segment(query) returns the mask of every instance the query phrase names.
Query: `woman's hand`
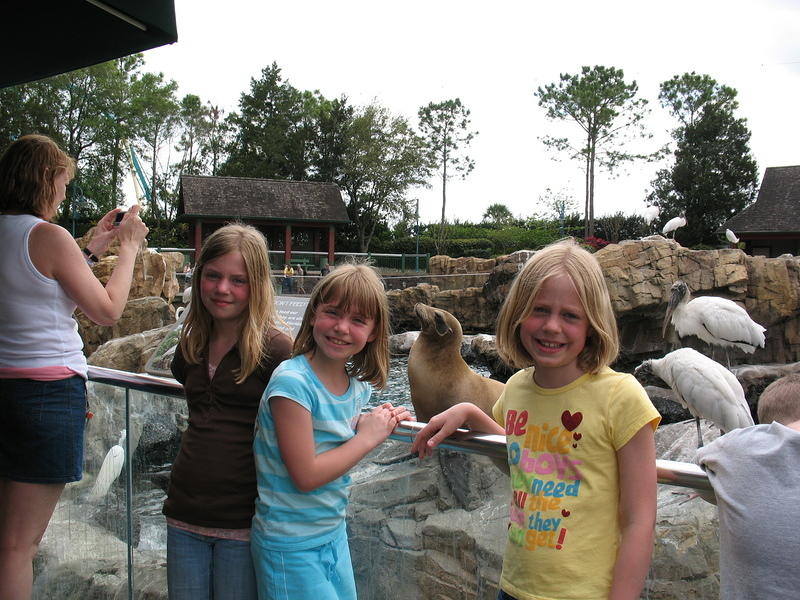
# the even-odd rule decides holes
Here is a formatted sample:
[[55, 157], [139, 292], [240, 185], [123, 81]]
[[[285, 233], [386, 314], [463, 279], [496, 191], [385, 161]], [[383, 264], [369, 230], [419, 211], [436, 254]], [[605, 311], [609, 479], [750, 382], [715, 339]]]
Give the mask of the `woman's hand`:
[[148, 233], [148, 228], [141, 219], [138, 214], [140, 209], [140, 205], [133, 205], [127, 212], [117, 228], [117, 236], [121, 245], [129, 244], [138, 249]]
[[105, 253], [110, 245], [117, 236], [118, 228], [114, 226], [115, 217], [123, 209], [118, 207], [110, 211], [98, 221], [92, 238], [86, 246], [89, 251], [96, 256], [100, 256]]

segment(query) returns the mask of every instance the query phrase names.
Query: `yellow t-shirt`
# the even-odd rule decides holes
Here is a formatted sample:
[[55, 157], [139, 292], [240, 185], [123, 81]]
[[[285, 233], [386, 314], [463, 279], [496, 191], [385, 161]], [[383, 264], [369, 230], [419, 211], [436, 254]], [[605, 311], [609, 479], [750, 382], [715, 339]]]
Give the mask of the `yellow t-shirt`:
[[564, 387], [552, 389], [542, 388], [533, 382], [533, 368], [522, 370], [511, 377], [493, 409], [494, 419], [506, 429], [512, 496], [507, 542], [500, 587], [520, 600], [607, 599], [620, 536], [617, 451], [648, 423], [655, 429], [661, 419], [641, 385], [629, 374], [618, 373], [607, 367], [594, 375], [586, 374]]

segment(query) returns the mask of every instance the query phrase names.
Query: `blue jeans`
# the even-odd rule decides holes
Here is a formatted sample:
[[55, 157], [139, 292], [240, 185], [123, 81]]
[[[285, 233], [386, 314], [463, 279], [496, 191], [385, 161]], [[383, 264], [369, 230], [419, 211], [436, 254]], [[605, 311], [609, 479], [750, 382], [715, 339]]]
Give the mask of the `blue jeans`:
[[167, 549], [167, 562], [168, 592], [170, 600], [255, 600], [257, 596], [255, 576], [249, 543], [195, 534], [175, 527], [168, 526]]
[[500, 589], [497, 596], [496, 600], [517, 600], [514, 597]]

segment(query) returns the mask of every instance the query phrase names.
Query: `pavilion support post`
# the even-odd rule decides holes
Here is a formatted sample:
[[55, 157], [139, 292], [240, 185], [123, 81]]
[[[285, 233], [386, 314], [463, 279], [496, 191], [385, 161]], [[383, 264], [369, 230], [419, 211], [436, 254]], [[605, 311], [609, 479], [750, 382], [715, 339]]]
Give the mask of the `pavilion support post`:
[[335, 263], [335, 226], [330, 225], [328, 229], [328, 262], [332, 267]]
[[199, 258], [200, 253], [202, 246], [202, 228], [203, 224], [202, 220], [198, 219], [194, 223], [194, 251], [195, 249], [193, 264], [195, 264]]
[[284, 239], [285, 257], [284, 264], [290, 264], [291, 259], [292, 247], [292, 225], [286, 225], [284, 229]]

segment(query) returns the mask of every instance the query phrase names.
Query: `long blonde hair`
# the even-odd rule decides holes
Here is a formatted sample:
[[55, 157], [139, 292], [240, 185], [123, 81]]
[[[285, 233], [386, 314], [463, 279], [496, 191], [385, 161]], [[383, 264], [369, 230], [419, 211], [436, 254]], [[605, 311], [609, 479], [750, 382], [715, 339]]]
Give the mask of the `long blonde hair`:
[[236, 376], [236, 383], [240, 384], [267, 358], [266, 337], [268, 330], [276, 325], [278, 321], [266, 239], [255, 227], [234, 223], [223, 226], [210, 235], [204, 243], [194, 270], [193, 279], [198, 289], [189, 307], [180, 342], [182, 352], [187, 361], [192, 364], [199, 363], [209, 343], [213, 320], [200, 298], [199, 288], [207, 262], [234, 251], [240, 252], [244, 261], [250, 288], [249, 300], [238, 343], [241, 365]]
[[301, 326], [294, 343], [292, 356], [316, 352], [312, 321], [320, 304], [335, 304], [343, 310], [356, 309], [374, 321], [375, 340], [367, 343], [363, 350], [353, 357], [346, 369], [349, 375], [370, 383], [378, 389], [385, 387], [388, 378], [390, 329], [388, 303], [383, 282], [374, 269], [364, 263], [339, 265], [321, 280], [313, 290], [303, 318]]
[[585, 347], [578, 357], [578, 365], [584, 372], [595, 373], [615, 360], [619, 351], [619, 342], [617, 326], [607, 286], [601, 268], [595, 257], [577, 244], [573, 239], [567, 239], [552, 244], [535, 253], [525, 264], [513, 283], [498, 315], [496, 342], [498, 353], [509, 364], [516, 368], [525, 368], [534, 364], [533, 359], [522, 344], [519, 333], [521, 323], [531, 315], [536, 298], [544, 282], [551, 277], [564, 274], [570, 277], [576, 289], [589, 323], [589, 331]]

